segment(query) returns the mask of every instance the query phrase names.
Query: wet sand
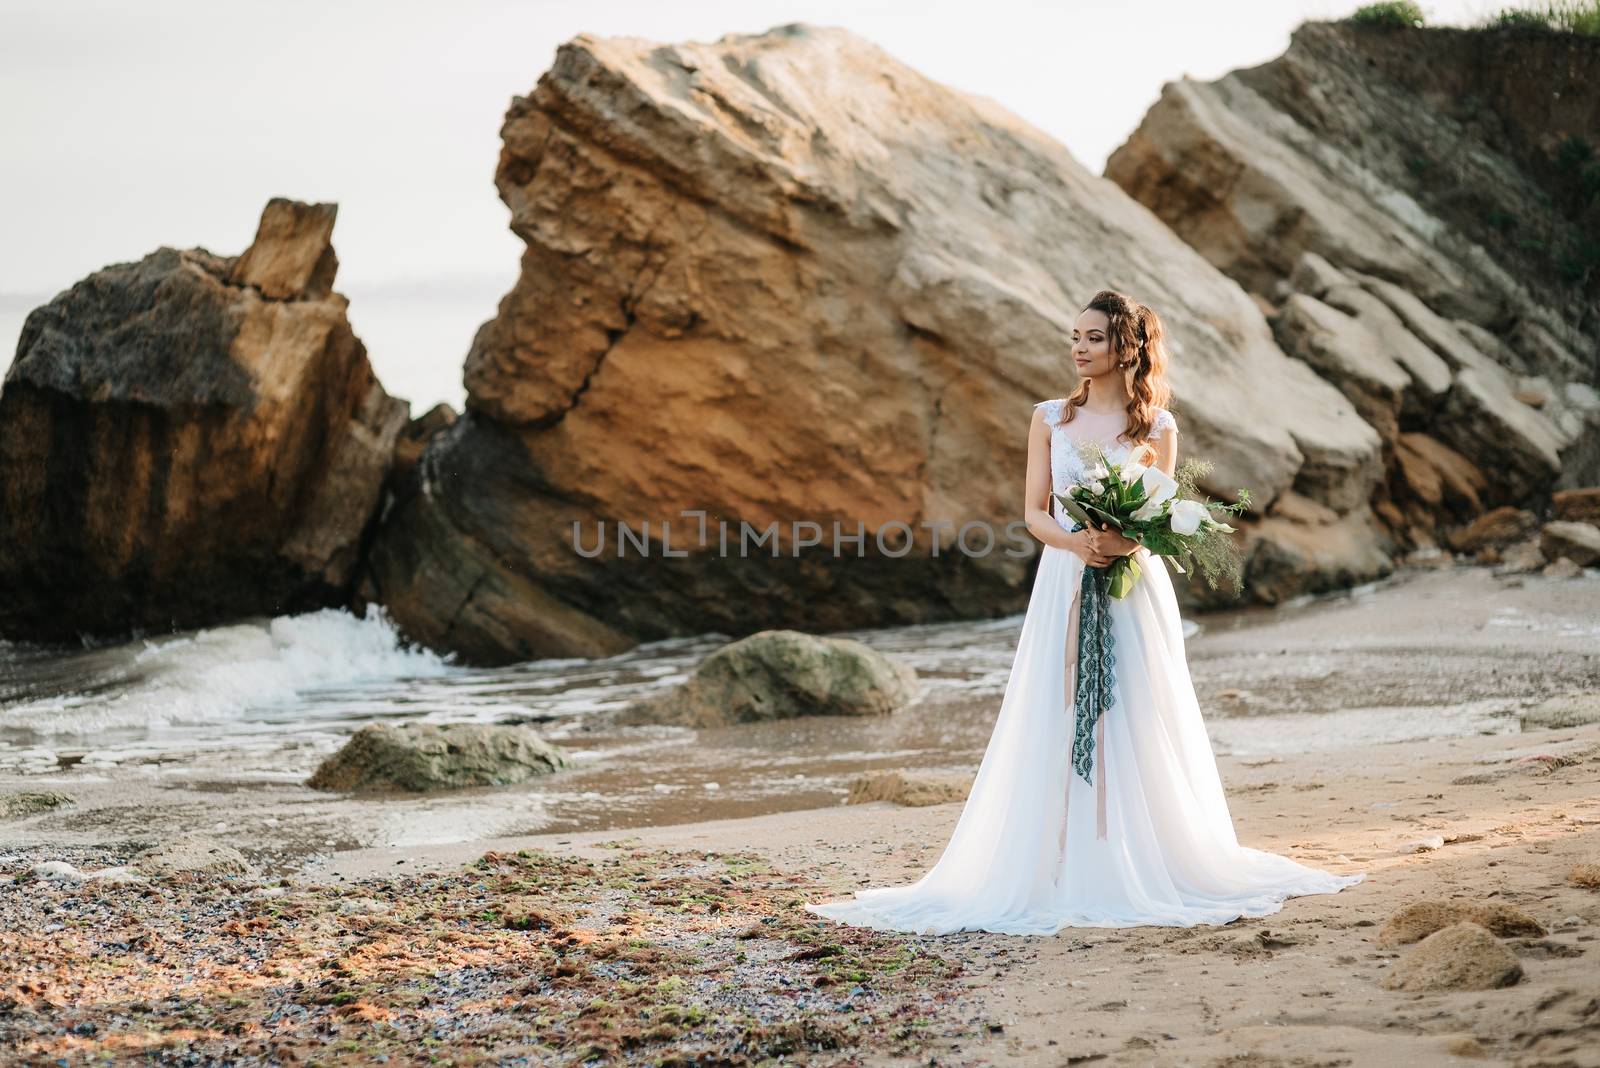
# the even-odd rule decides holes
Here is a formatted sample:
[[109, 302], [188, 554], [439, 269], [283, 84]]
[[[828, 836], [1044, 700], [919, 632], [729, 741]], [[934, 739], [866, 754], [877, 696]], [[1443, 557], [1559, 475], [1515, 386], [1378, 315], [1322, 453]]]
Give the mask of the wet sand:
[[[340, 853], [284, 881], [181, 874], [142, 884], [0, 885], [0, 952], [13, 967], [0, 984], [0, 1036], [30, 1065], [97, 1052], [118, 1063], [177, 1062], [190, 1055], [233, 1063], [404, 1063], [421, 1049], [467, 1064], [578, 1064], [590, 1057], [631, 1064], [764, 1064], [781, 1054], [808, 1064], [1295, 1066], [1429, 1064], [1593, 1065], [1600, 1062], [1600, 892], [1569, 881], [1574, 865], [1600, 862], [1600, 725], [1532, 734], [1401, 743], [1324, 758], [1222, 759], [1240, 841], [1339, 872], [1367, 871], [1367, 880], [1338, 894], [1292, 898], [1273, 916], [1191, 928], [1067, 929], [1047, 938], [969, 932], [935, 937], [854, 930], [804, 913], [800, 904], [916, 877], [936, 858], [960, 812], [960, 803], [907, 809], [884, 802], [666, 827]], [[1547, 935], [1506, 939], [1526, 973], [1517, 985], [1489, 991], [1402, 994], [1380, 984], [1408, 947], [1384, 948], [1376, 934], [1396, 910], [1423, 899], [1513, 904], [1544, 924]], [[128, 859], [105, 849], [71, 851], [84, 868]]]
[[[994, 657], [986, 651], [969, 679], [930, 686], [930, 700], [891, 716], [844, 721], [829, 716], [680, 734], [651, 749], [651, 738], [624, 739], [598, 722], [557, 739], [581, 761], [575, 770], [521, 787], [467, 790], [421, 796], [359, 797], [313, 791], [300, 783], [339, 740], [311, 743], [282, 756], [290, 764], [265, 780], [253, 764], [230, 776], [225, 766], [196, 767], [177, 756], [110, 767], [79, 764], [38, 774], [0, 773], [0, 791], [55, 790], [70, 794], [77, 804], [24, 820], [0, 821], [0, 855], [47, 856], [52, 848], [103, 846], [128, 849], [185, 833], [208, 833], [236, 844], [267, 874], [290, 874], [345, 850], [392, 845], [407, 849], [550, 832], [622, 830], [826, 807], [845, 797], [857, 774], [907, 767], [970, 773], [983, 754], [1001, 697], [993, 691]], [[1222, 759], [1309, 754], [1333, 763], [1341, 746], [1518, 732], [1520, 714], [1560, 695], [1600, 692], [1600, 578], [1498, 577], [1484, 567], [1400, 571], [1388, 581], [1293, 608], [1200, 614], [1201, 632], [1187, 641], [1190, 668], [1214, 747]], [[895, 630], [875, 639], [891, 653], [918, 634]], [[941, 632], [938, 641], [953, 645], [944, 659], [960, 658], [959, 634]], [[967, 642], [994, 643], [988, 633]]]
[[[1295, 897], [1273, 916], [1194, 928], [1070, 929], [1044, 939], [972, 932], [940, 937], [861, 932], [804, 913], [799, 904], [914, 879], [936, 860], [961, 810], [959, 802], [911, 809], [880, 802], [651, 826], [380, 847], [355, 818], [333, 851], [342, 816], [382, 802], [320, 797], [280, 785], [246, 788], [220, 783], [149, 810], [123, 783], [121, 798], [23, 778], [0, 789], [71, 789], [80, 805], [0, 826], [10, 842], [2, 871], [15, 876], [35, 860], [64, 859], [86, 868], [125, 863], [139, 844], [233, 820], [254, 807], [284, 813], [276, 838], [242, 841], [266, 878], [183, 875], [145, 884], [0, 884], [0, 953], [18, 964], [0, 989], [0, 1036], [41, 1065], [91, 1049], [125, 1060], [184, 1049], [245, 1064], [344, 1049], [331, 1063], [397, 1062], [423, 1042], [471, 1063], [577, 1063], [594, 1054], [632, 1063], [761, 1063], [780, 1054], [818, 1064], [1430, 1065], [1435, 1064], [1600, 1065], [1600, 893], [1568, 878], [1576, 864], [1600, 864], [1600, 724], [1518, 733], [1516, 716], [1551, 696], [1600, 692], [1600, 586], [1591, 579], [1498, 579], [1482, 568], [1415, 573], [1373, 593], [1205, 632], [1189, 648], [1202, 703], [1246, 742], [1259, 715], [1315, 692], [1304, 718], [1388, 714], [1398, 739], [1310, 751], [1219, 744], [1219, 764], [1240, 841], [1337, 872], [1366, 871], [1367, 880], [1336, 895]], [[1380, 947], [1376, 932], [1399, 908], [1424, 899], [1514, 904], [1545, 925], [1547, 935], [1506, 940], [1526, 973], [1516, 985], [1489, 991], [1411, 994], [1380, 985], [1408, 947]], [[1459, 716], [1468, 705], [1487, 731], [1418, 739], [1428, 716]], [[518, 921], [534, 905], [553, 911], [550, 923]]]
[[[1337, 894], [1293, 898], [1274, 916], [1192, 928], [1066, 929], [1049, 938], [967, 933], [940, 937], [886, 936], [933, 950], [961, 964], [975, 1016], [1001, 1028], [930, 1043], [928, 1054], [947, 1064], [1055, 1065], [1082, 1063], [1181, 1065], [1600, 1064], [1600, 892], [1569, 883], [1574, 865], [1600, 863], [1600, 725], [1534, 734], [1395, 744], [1348, 752], [1333, 760], [1285, 757], [1220, 761], [1240, 841], [1340, 873], [1365, 871], [1368, 879]], [[961, 810], [957, 803], [914, 809], [875, 804], [604, 834], [542, 836], [487, 844], [497, 849], [534, 848], [577, 857], [604, 857], [608, 841], [646, 850], [747, 850], [835, 896], [861, 887], [912, 881], [936, 860]], [[1527, 974], [1519, 984], [1501, 990], [1424, 994], [1392, 992], [1379, 984], [1404, 951], [1377, 945], [1377, 930], [1400, 907], [1428, 899], [1505, 902], [1521, 907], [1549, 929], [1547, 937], [1510, 940]], [[410, 871], [444, 870], [475, 858], [483, 843], [408, 852], [373, 850], [343, 854], [307, 873], [319, 879], [355, 881], [389, 871], [402, 859]], [[1413, 851], [1432, 835], [1444, 839], [1439, 849]]]

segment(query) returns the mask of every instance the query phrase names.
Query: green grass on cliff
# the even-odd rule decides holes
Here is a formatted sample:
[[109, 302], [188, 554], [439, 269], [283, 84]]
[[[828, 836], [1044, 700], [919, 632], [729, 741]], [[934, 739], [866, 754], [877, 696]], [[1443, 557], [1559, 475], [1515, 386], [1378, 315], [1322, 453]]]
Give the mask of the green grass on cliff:
[[1383, 2], [1364, 5], [1348, 16], [1347, 21], [1365, 25], [1390, 28], [1419, 27], [1425, 23], [1424, 14], [1419, 5], [1411, 0], [1388, 0]]
[[1550, 0], [1546, 3], [1527, 7], [1506, 8], [1488, 17], [1482, 25], [1486, 28], [1527, 29], [1571, 33], [1600, 37], [1600, 0]]
[[[1600, 36], [1600, 0], [1547, 0], [1541, 4], [1504, 8], [1485, 17], [1475, 28], [1547, 31]], [[1388, 0], [1364, 5], [1347, 17], [1345, 21], [1368, 26], [1387, 28], [1421, 27], [1427, 22], [1422, 8], [1411, 0]]]

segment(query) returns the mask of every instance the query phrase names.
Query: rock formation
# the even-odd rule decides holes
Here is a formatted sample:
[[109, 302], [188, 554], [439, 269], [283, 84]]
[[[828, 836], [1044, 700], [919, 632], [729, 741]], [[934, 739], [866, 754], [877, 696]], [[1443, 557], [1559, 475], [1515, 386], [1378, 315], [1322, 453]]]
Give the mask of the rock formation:
[[[371, 557], [371, 594], [413, 638], [477, 662], [617, 652], [640, 640], [717, 630], [737, 636], [776, 626], [818, 631], [1020, 612], [1037, 543], [1021, 529], [1026, 434], [1034, 403], [1075, 386], [1067, 336], [1084, 300], [1110, 285], [1155, 305], [1172, 329], [1174, 402], [1186, 452], [1217, 464], [1206, 488], [1222, 498], [1247, 485], [1266, 514], [1248, 529], [1257, 563], [1250, 592], [1269, 599], [1372, 577], [1391, 566], [1367, 501], [1382, 472], [1379, 435], [1345, 396], [1301, 361], [1285, 358], [1254, 301], [1112, 183], [1091, 175], [1059, 144], [987, 101], [940, 86], [845, 31], [798, 26], [680, 46], [581, 36], [561, 47], [551, 70], [507, 111], [496, 182], [526, 248], [519, 280], [475, 338], [466, 363], [467, 411], [433, 440], [387, 516]], [[578, 553], [621, 522], [650, 546], [650, 560], [611, 537], [597, 556]], [[962, 551], [955, 538], [965, 522], [989, 523], [996, 547], [985, 555], [979, 535]], [[742, 522], [759, 533], [778, 523], [781, 542], [739, 553]], [[823, 545], [796, 555], [791, 523], [818, 523]], [[864, 540], [833, 551], [834, 528]], [[903, 556], [896, 521], [912, 534]]]
[[811, 715], [867, 716], [889, 714], [911, 703], [921, 692], [915, 669], [852, 639], [820, 637], [789, 630], [763, 631], [721, 647], [703, 660], [688, 680], [664, 694], [635, 703], [612, 717], [616, 724], [674, 724], [706, 728]]
[[1378, 29], [1346, 23], [1307, 23], [1296, 30], [1284, 56], [1209, 84], [1188, 79], [1168, 84], [1136, 132], [1110, 158], [1105, 172], [1267, 308], [1279, 344], [1342, 391], [1384, 442], [1381, 478], [1365, 488], [1386, 532], [1403, 549], [1431, 549], [1446, 542], [1445, 532], [1500, 504], [1543, 507], [1552, 490], [1600, 483], [1600, 300], [1600, 169], [1591, 141], [1600, 125], [1600, 39], [1570, 34], [1450, 29]]
[[390, 485], [397, 489], [411, 473], [431, 439], [454, 424], [459, 415], [449, 404], [440, 403], [409, 422], [396, 437], [392, 461], [388, 474]]
[[408, 405], [385, 394], [346, 318], [347, 300], [331, 290], [337, 263], [330, 241], [336, 206], [274, 199], [265, 207], [255, 243], [239, 258], [163, 247], [136, 263], [116, 264], [95, 273], [29, 315], [0, 395], [0, 636], [45, 642], [197, 626], [253, 614], [277, 614], [345, 602]]
[[567, 755], [526, 726], [497, 724], [448, 724], [375, 722], [360, 728], [342, 748], [325, 759], [306, 783], [314, 789], [357, 792], [396, 790], [418, 792], [479, 786], [512, 785], [568, 767]]

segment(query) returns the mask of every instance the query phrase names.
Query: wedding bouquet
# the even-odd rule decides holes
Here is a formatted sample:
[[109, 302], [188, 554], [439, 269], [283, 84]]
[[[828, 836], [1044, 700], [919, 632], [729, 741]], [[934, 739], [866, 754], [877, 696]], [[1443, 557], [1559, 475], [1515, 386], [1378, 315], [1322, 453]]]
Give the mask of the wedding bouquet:
[[[1115, 530], [1155, 554], [1169, 558], [1181, 574], [1197, 568], [1214, 590], [1224, 575], [1239, 589], [1241, 581], [1241, 552], [1229, 535], [1236, 528], [1212, 517], [1212, 510], [1235, 514], [1249, 508], [1250, 492], [1242, 487], [1232, 505], [1192, 499], [1196, 480], [1212, 470], [1211, 462], [1190, 457], [1180, 464], [1172, 478], [1154, 464], [1155, 452], [1149, 444], [1140, 444], [1120, 463], [1111, 459], [1098, 441], [1081, 442], [1079, 449], [1088, 474], [1082, 482], [1069, 487], [1067, 494], [1053, 494], [1067, 514], [1087, 529], [1091, 524]], [[1119, 557], [1106, 569], [1109, 592], [1116, 598], [1126, 597], [1142, 573], [1133, 553]]]

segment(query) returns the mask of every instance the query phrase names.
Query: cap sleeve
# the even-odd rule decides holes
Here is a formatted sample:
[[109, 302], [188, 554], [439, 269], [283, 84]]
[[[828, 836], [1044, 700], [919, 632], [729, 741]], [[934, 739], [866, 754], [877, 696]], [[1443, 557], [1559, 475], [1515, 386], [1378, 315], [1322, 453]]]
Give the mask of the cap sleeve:
[[1053, 399], [1037, 403], [1034, 408], [1042, 410], [1044, 420], [1049, 425], [1053, 426], [1059, 423], [1062, 403], [1062, 399]]
[[1151, 430], [1151, 437], [1158, 437], [1169, 428], [1175, 433], [1179, 430], [1175, 418], [1166, 408], [1159, 408]]

